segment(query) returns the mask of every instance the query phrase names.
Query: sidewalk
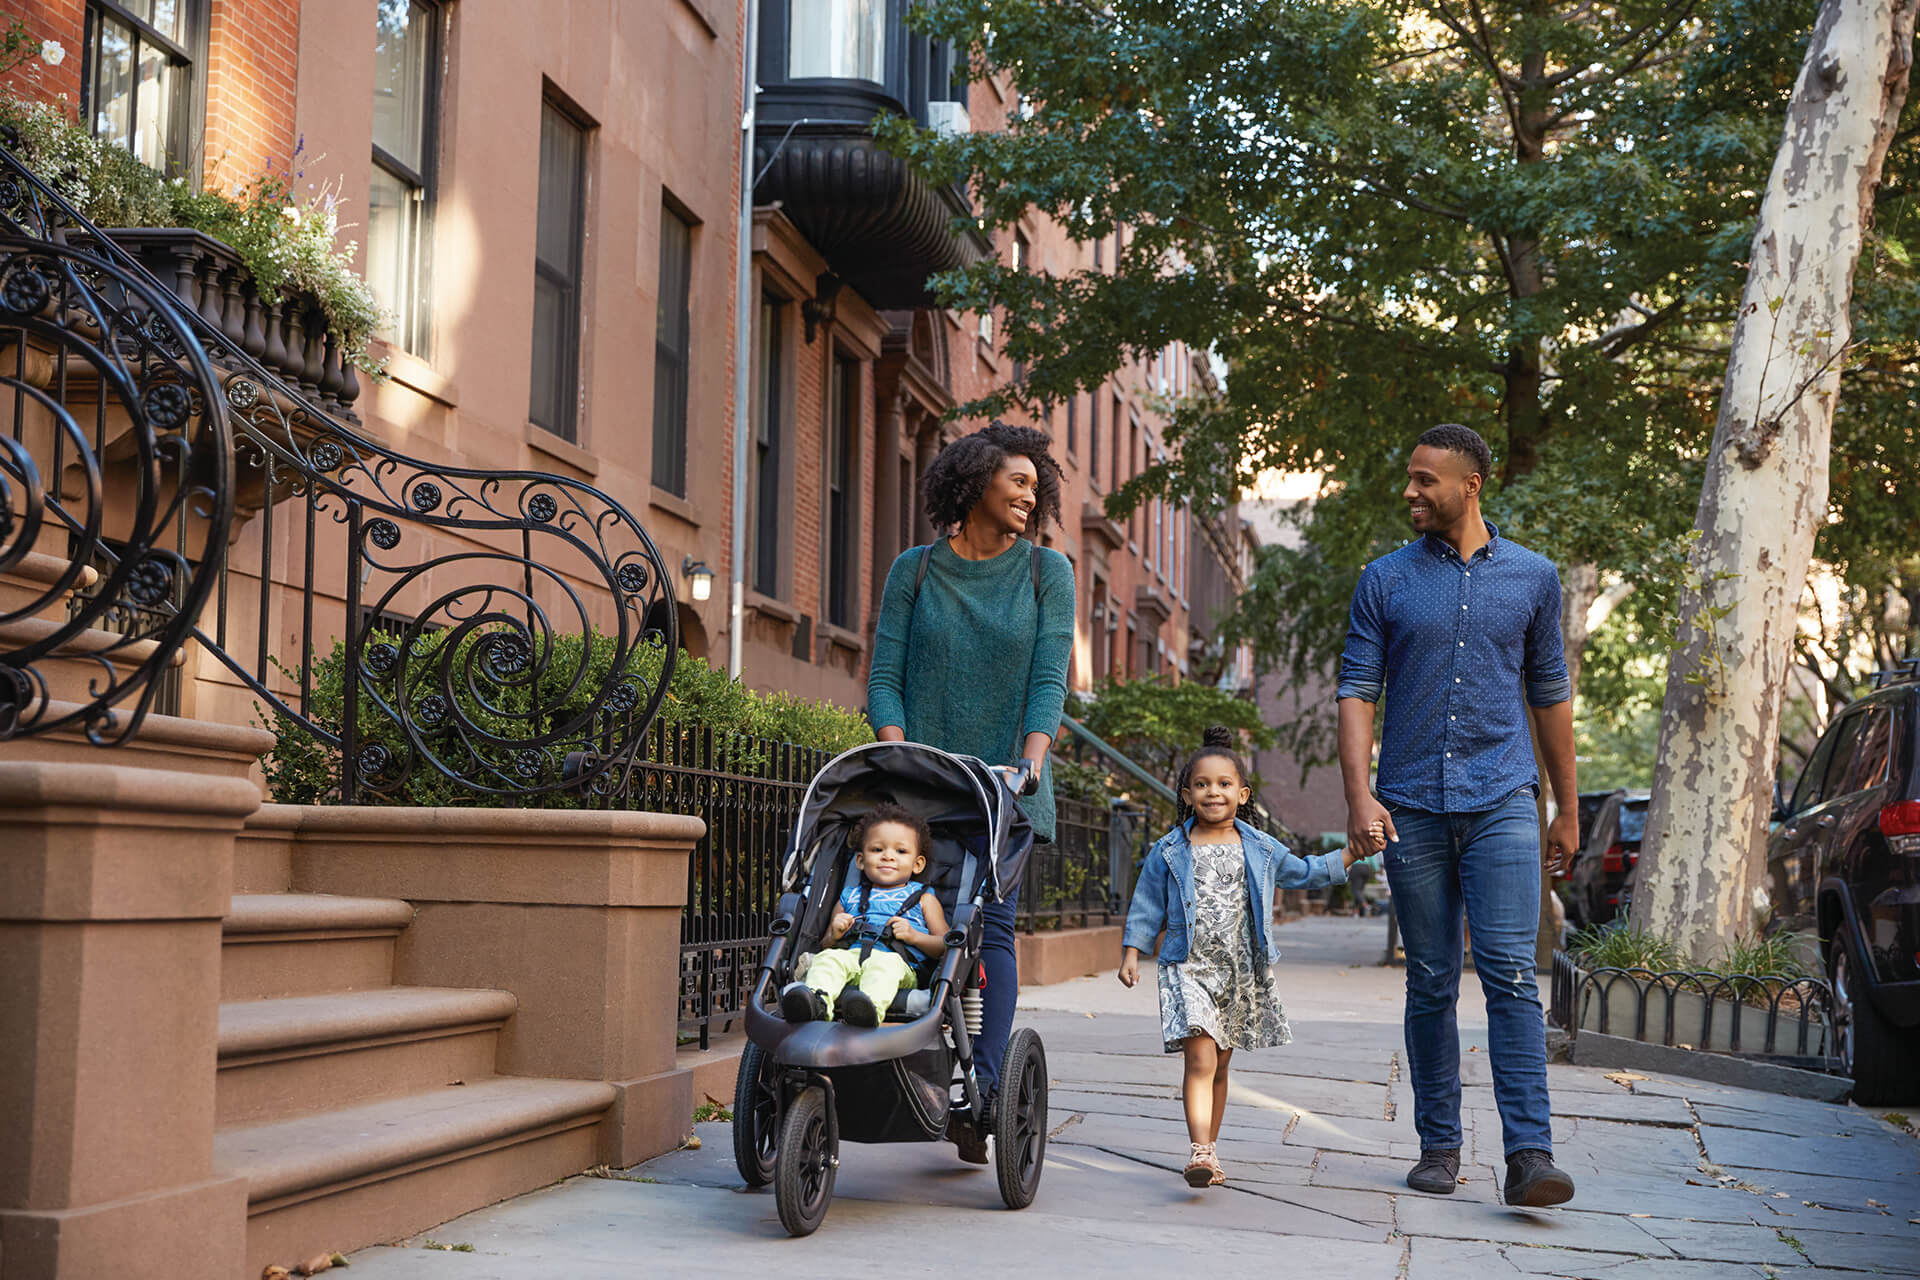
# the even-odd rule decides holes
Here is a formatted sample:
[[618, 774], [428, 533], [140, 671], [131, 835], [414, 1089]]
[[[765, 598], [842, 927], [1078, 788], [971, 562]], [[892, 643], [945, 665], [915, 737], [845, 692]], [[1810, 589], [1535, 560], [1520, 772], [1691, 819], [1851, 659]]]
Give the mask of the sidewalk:
[[[1023, 992], [1021, 1023], [1041, 1032], [1050, 1058], [1052, 1138], [1037, 1202], [1022, 1213], [1003, 1209], [991, 1171], [960, 1165], [945, 1145], [844, 1146], [833, 1207], [816, 1236], [790, 1241], [779, 1226], [770, 1191], [745, 1192], [732, 1166], [728, 1126], [700, 1124], [701, 1148], [659, 1158], [613, 1179], [583, 1177], [458, 1219], [417, 1240], [353, 1255], [355, 1280], [631, 1280], [635, 1277], [748, 1277], [773, 1274], [884, 1277], [983, 1274], [1142, 1276], [1263, 1274], [1295, 1268], [1348, 1280], [1484, 1280], [1505, 1275], [1637, 1280], [1920, 1274], [1920, 1143], [1865, 1111], [1671, 1078], [1623, 1079], [1568, 1065], [1551, 1066], [1557, 1158], [1578, 1180], [1577, 1198], [1564, 1210], [1509, 1210], [1497, 1201], [1502, 1160], [1476, 982], [1468, 975], [1461, 1004], [1468, 1145], [1459, 1193], [1442, 1199], [1409, 1192], [1401, 1180], [1417, 1149], [1400, 1039], [1401, 970], [1377, 967], [1385, 932], [1381, 920], [1312, 919], [1282, 929], [1281, 989], [1296, 1037], [1292, 1046], [1239, 1055], [1220, 1153], [1230, 1185], [1195, 1193], [1175, 1174], [1186, 1158], [1176, 1059], [1160, 1054], [1152, 976], [1129, 993], [1108, 975]], [[472, 1247], [472, 1253], [427, 1249], [426, 1239]]]

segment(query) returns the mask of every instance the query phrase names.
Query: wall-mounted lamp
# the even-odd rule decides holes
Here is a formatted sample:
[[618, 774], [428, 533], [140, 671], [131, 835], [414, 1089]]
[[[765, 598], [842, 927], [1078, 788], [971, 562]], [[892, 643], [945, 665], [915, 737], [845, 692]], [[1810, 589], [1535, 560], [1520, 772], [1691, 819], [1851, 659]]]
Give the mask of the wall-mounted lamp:
[[683, 559], [682, 574], [689, 581], [691, 599], [696, 602], [704, 602], [710, 600], [714, 573], [703, 561], [698, 561], [689, 555]]
[[830, 271], [819, 275], [816, 280], [814, 296], [802, 301], [800, 309], [804, 325], [805, 342], [812, 345], [816, 336], [816, 330], [819, 325], [832, 323], [837, 313], [837, 297], [844, 282]]

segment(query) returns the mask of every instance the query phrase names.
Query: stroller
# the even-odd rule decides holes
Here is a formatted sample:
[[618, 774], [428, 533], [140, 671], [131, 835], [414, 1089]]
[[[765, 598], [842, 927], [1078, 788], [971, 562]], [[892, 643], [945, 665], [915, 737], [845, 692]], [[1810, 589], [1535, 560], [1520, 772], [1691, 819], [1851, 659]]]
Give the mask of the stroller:
[[[952, 1126], [967, 1125], [993, 1139], [999, 1187], [1008, 1208], [1025, 1208], [1034, 1198], [1041, 1176], [1047, 1133], [1047, 1072], [1042, 1042], [1030, 1028], [1013, 1032], [1002, 1063], [997, 1105], [987, 1114], [974, 1068], [971, 1044], [980, 1027], [982, 905], [1000, 900], [1018, 886], [1033, 837], [1013, 795], [1033, 782], [1030, 772], [1017, 774], [1012, 784], [980, 760], [913, 743], [881, 742], [853, 748], [828, 763], [805, 794], [788, 856], [770, 942], [744, 1013], [749, 1042], [740, 1059], [734, 1110], [734, 1153], [738, 1171], [750, 1188], [773, 1183], [780, 1220], [791, 1234], [804, 1237], [819, 1227], [831, 1202], [842, 1139], [862, 1143], [943, 1141]], [[819, 948], [842, 889], [859, 882], [849, 835], [874, 803], [893, 802], [922, 816], [934, 835], [923, 880], [948, 913], [947, 951], [922, 965], [913, 990], [900, 992], [874, 1029], [831, 1022], [787, 1023], [773, 1003], [802, 956]]]

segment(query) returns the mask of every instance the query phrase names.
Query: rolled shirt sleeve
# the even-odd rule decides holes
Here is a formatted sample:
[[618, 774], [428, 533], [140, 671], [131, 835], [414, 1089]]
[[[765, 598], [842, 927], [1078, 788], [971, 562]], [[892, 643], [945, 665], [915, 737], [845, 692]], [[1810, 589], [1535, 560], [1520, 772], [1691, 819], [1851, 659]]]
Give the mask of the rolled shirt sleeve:
[[1386, 639], [1384, 592], [1379, 565], [1375, 561], [1363, 570], [1351, 600], [1348, 632], [1342, 656], [1337, 698], [1355, 698], [1377, 705], [1383, 694]]
[[1071, 562], [1058, 552], [1043, 548], [1036, 637], [1029, 678], [1023, 735], [1039, 732], [1057, 739], [1064, 714], [1069, 664], [1074, 637], [1075, 579]]
[[1569, 700], [1572, 695], [1570, 676], [1565, 660], [1561, 625], [1562, 589], [1557, 573], [1550, 566], [1543, 575], [1535, 606], [1525, 635], [1524, 680], [1526, 699], [1530, 707], [1541, 708]]

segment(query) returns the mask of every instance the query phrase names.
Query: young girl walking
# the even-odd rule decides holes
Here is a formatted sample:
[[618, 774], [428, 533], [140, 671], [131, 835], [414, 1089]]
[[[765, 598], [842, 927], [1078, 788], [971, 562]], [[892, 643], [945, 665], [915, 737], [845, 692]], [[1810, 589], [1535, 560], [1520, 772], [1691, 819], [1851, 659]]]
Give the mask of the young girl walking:
[[1316, 888], [1346, 881], [1346, 868], [1365, 854], [1349, 850], [1301, 859], [1272, 837], [1238, 820], [1250, 796], [1246, 770], [1232, 746], [1232, 731], [1215, 726], [1179, 777], [1180, 821], [1149, 850], [1141, 869], [1126, 923], [1119, 980], [1130, 989], [1138, 980], [1139, 958], [1165, 929], [1158, 957], [1158, 989], [1165, 1051], [1184, 1054], [1184, 1107], [1192, 1148], [1183, 1176], [1196, 1189], [1227, 1180], [1214, 1152], [1228, 1093], [1229, 1063], [1235, 1049], [1280, 1046], [1292, 1039], [1270, 967], [1278, 954], [1272, 939], [1274, 889]]

